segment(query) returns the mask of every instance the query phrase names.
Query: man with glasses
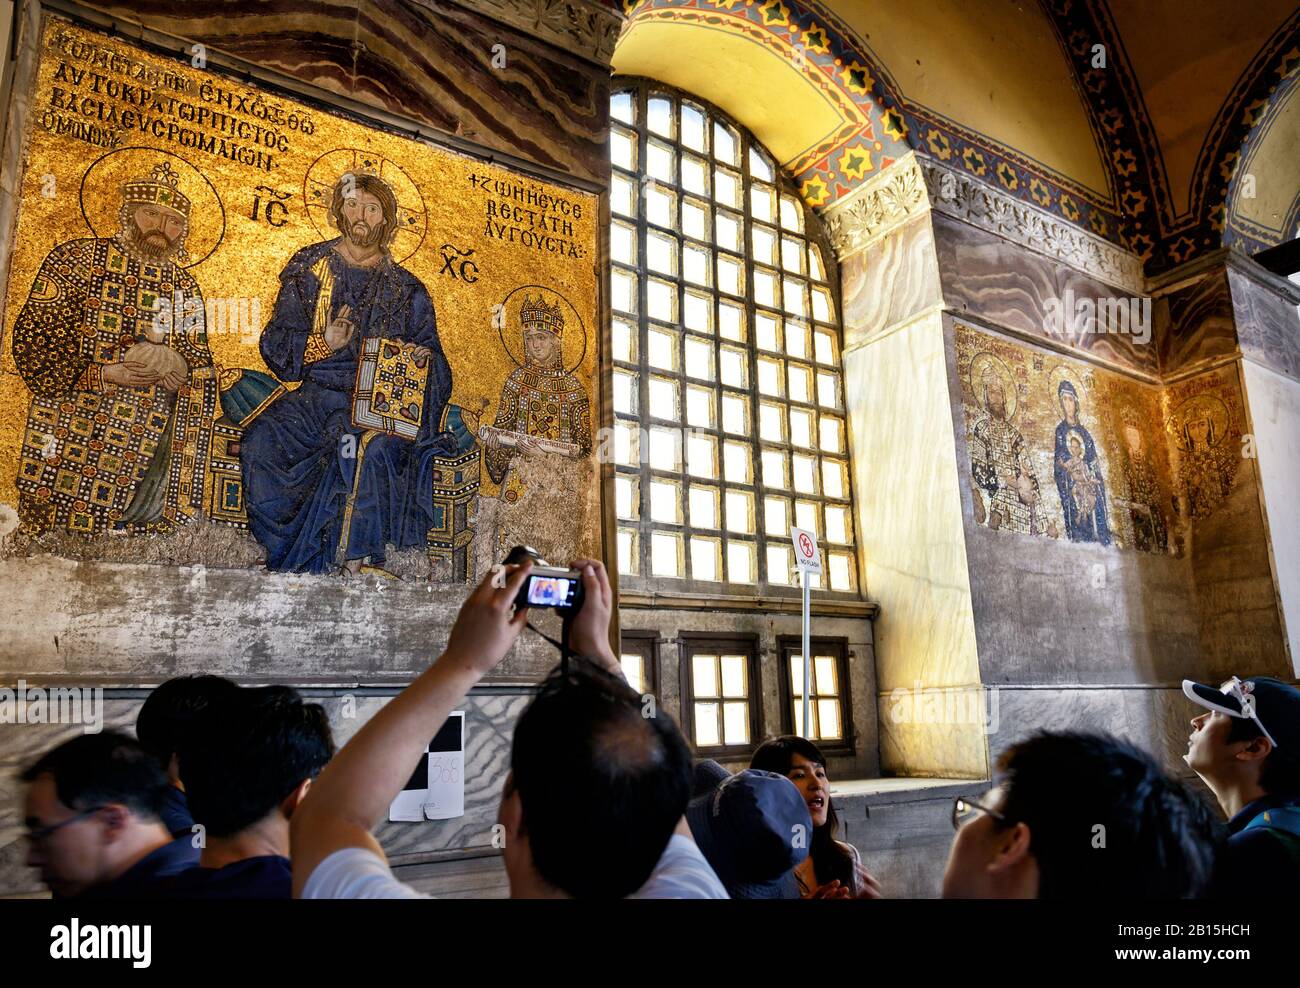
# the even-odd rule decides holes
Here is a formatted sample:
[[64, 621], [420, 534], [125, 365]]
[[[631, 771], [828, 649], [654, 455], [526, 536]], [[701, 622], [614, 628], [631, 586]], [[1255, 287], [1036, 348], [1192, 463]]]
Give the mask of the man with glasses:
[[1194, 717], [1185, 760], [1213, 792], [1229, 818], [1227, 847], [1219, 874], [1218, 893], [1227, 897], [1291, 896], [1300, 884], [1300, 690], [1272, 677], [1253, 677], [1243, 680], [1233, 677], [1217, 688], [1186, 680], [1182, 683], [1185, 695], [1207, 711]]
[[1210, 888], [1219, 836], [1210, 809], [1178, 782], [1166, 775], [1149, 755], [1125, 741], [1103, 734], [1041, 732], [1007, 749], [998, 760], [996, 787], [979, 800], [957, 799], [952, 820], [957, 829], [943, 881], [944, 898], [1133, 899], [1203, 897]]
[[199, 854], [188, 835], [174, 840], [160, 819], [169, 780], [159, 766], [132, 738], [112, 731], [77, 737], [49, 751], [20, 775], [26, 785], [25, 812], [28, 846], [27, 865], [39, 869], [42, 879], [57, 898], [124, 898], [146, 895], [158, 880], [197, 864]]

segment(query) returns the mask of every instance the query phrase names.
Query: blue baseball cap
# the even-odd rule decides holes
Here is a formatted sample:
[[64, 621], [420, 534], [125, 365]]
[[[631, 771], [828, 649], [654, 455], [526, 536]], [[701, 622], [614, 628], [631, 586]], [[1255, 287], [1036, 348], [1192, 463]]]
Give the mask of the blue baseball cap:
[[799, 898], [799, 887], [792, 870], [807, 858], [814, 827], [805, 801], [791, 781], [778, 773], [748, 769], [733, 775], [715, 761], [709, 760], [696, 764], [694, 795], [685, 813], [695, 841], [732, 898], [768, 899]]

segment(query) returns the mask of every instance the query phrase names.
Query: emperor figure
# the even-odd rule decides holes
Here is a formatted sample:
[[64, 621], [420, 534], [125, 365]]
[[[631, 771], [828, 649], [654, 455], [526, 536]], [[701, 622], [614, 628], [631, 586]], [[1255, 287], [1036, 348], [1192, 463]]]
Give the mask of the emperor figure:
[[512, 372], [502, 388], [497, 415], [492, 428], [480, 431], [484, 440], [487, 471], [493, 482], [502, 483], [513, 458], [521, 452], [530, 455], [537, 451], [556, 453], [574, 459], [584, 458], [591, 453], [590, 404], [586, 392], [577, 377], [563, 367], [562, 337], [565, 329], [563, 312], [559, 304], [549, 305], [540, 294], [535, 300], [526, 296], [520, 310], [526, 364]]
[[33, 393], [24, 431], [17, 480], [22, 521], [34, 532], [56, 531], [94, 536], [107, 532], [160, 532], [188, 522], [203, 506], [212, 421], [217, 414], [218, 388], [205, 333], [204, 304], [197, 282], [184, 268], [192, 202], [165, 159], [144, 176], [125, 181], [114, 236], [74, 240], [56, 245], [43, 262], [13, 329], [13, 354], [18, 370]]
[[[330, 215], [341, 236], [300, 249], [283, 269], [274, 311], [260, 338], [263, 360], [282, 381], [301, 381], [303, 385], [275, 401], [250, 424], [242, 439], [241, 458], [250, 530], [267, 551], [266, 566], [272, 571], [357, 574], [366, 564], [382, 570], [388, 545], [401, 549], [424, 545], [434, 515], [432, 458], [450, 453], [452, 438], [438, 429], [452, 386], [451, 371], [440, 344], [433, 303], [423, 282], [393, 259], [388, 248], [398, 227], [397, 200], [389, 185], [373, 174], [344, 174], [333, 188]], [[354, 425], [354, 393], [364, 340], [376, 338], [412, 344], [412, 358], [429, 364], [420, 426], [414, 440]]]

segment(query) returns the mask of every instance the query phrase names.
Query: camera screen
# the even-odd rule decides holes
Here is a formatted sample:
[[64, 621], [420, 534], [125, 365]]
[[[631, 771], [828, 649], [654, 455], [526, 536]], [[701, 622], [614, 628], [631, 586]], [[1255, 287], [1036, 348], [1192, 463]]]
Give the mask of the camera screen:
[[528, 592], [528, 602], [530, 606], [548, 607], [560, 607], [568, 604], [572, 583], [570, 579], [555, 577], [532, 577]]

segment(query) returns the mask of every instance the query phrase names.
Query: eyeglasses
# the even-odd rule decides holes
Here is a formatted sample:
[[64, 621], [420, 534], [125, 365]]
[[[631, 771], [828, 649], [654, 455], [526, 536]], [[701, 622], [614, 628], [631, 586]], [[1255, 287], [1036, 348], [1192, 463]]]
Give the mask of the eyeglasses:
[[59, 830], [73, 823], [86, 818], [105, 808], [104, 806], [97, 806], [82, 811], [67, 819], [58, 823], [33, 829], [28, 829], [24, 836], [30, 843], [42, 843]]
[[1243, 718], [1252, 719], [1269, 742], [1276, 748], [1278, 744], [1259, 718], [1256, 712], [1256, 703], [1253, 693], [1253, 684], [1244, 682], [1238, 676], [1233, 676], [1221, 686], [1220, 692], [1235, 699], [1240, 706]]
[[1003, 823], [1007, 822], [1006, 816], [999, 811], [963, 797], [956, 797], [953, 802], [952, 819], [952, 824], [955, 830], [959, 830], [963, 825], [982, 812]]

